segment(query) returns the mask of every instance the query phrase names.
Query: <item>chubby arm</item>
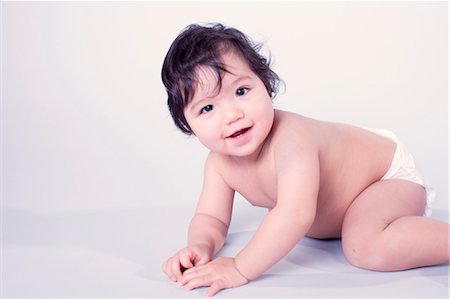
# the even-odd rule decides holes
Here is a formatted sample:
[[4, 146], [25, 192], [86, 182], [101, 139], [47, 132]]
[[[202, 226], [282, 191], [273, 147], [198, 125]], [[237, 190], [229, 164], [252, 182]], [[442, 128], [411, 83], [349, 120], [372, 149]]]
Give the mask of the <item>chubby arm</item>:
[[216, 169], [221, 160], [214, 154], [210, 154], [205, 164], [203, 188], [200, 197], [195, 214], [191, 222], [188, 235], [188, 246], [196, 244], [203, 244], [208, 245], [211, 249], [211, 255], [217, 253], [223, 246], [231, 219], [234, 191], [226, 183]]
[[298, 242], [307, 233], [315, 218], [320, 173], [318, 152], [314, 148], [302, 149], [292, 147], [292, 150], [286, 148], [279, 156], [275, 156], [278, 179], [277, 190], [277, 204], [267, 215], [250, 241], [235, 257], [236, 266], [240, 273], [249, 280], [255, 279], [285, 256]]
[[278, 150], [274, 150], [273, 155], [276, 167], [277, 177], [277, 204], [266, 216], [250, 242], [233, 258], [220, 257], [206, 264], [189, 268], [179, 282], [188, 290], [203, 286], [210, 286], [207, 292], [208, 297], [222, 289], [240, 286], [259, 276], [286, 255], [309, 230], [315, 218], [320, 177], [319, 156], [318, 148], [314, 144], [307, 146], [303, 145], [304, 140], [300, 140], [301, 144], [293, 142], [288, 133], [285, 142], [276, 142]]
[[277, 162], [278, 176], [278, 196], [277, 205], [268, 214], [249, 243], [239, 252], [235, 258], [227, 258], [221, 257], [207, 264], [190, 268], [184, 273], [180, 282], [188, 290], [203, 286], [210, 286], [207, 292], [208, 297], [213, 295], [223, 288], [230, 288], [240, 286], [259, 276], [286, 255], [307, 232], [314, 220], [315, 216], [319, 179], [318, 155], [311, 151], [304, 155], [299, 155], [288, 159], [282, 158]]
[[172, 280], [177, 281], [181, 279], [183, 270], [209, 262], [212, 258], [223, 246], [231, 219], [234, 192], [223, 180], [220, 174], [216, 171], [219, 158], [213, 154], [210, 154], [205, 164], [203, 188], [198, 202], [195, 214], [192, 219], [189, 227], [187, 247], [179, 251], [165, 262], [163, 266], [163, 270]]

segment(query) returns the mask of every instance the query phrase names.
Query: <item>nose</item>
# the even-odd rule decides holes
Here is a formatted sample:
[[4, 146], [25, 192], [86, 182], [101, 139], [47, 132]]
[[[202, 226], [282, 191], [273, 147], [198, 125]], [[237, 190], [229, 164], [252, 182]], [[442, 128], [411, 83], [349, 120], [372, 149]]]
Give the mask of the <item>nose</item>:
[[225, 124], [228, 125], [229, 125], [244, 117], [244, 112], [240, 109], [236, 107], [233, 107], [229, 109], [228, 110], [225, 117]]

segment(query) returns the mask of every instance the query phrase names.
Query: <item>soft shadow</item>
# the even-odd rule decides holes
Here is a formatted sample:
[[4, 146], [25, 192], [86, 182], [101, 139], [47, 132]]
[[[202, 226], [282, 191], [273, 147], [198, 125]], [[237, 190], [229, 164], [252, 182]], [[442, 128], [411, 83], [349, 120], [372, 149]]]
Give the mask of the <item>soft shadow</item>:
[[[348, 262], [342, 254], [341, 243], [340, 239], [319, 240], [306, 237], [299, 242], [283, 260], [299, 266], [321, 270], [327, 270], [331, 267], [335, 267], [336, 265], [343, 266], [348, 266]], [[232, 247], [237, 247], [241, 248], [245, 246], [256, 231], [244, 231], [229, 234], [224, 247], [219, 253], [219, 255], [232, 251]]]
[[[379, 272], [361, 269], [353, 266], [348, 262], [343, 254], [340, 239], [320, 240], [309, 238], [303, 238], [279, 264], [275, 266], [275, 271], [270, 270], [251, 283], [263, 287], [289, 287], [312, 288], [342, 288], [363, 286], [373, 286], [387, 284], [397, 281], [414, 278], [420, 276], [434, 281], [444, 286], [448, 287], [448, 277], [449, 265], [444, 265], [427, 267], [395, 272]], [[245, 231], [230, 234], [224, 247], [218, 255], [229, 255], [230, 252], [238, 252], [251, 238], [255, 231]]]
[[390, 273], [364, 273], [360, 272], [348, 273], [335, 273], [332, 272], [328, 273], [308, 273], [291, 275], [277, 274], [264, 274], [258, 279], [253, 282], [259, 286], [272, 287], [289, 287], [308, 288], [312, 289], [319, 288], [343, 288], [358, 287], [384, 284], [391, 283], [399, 278], [398, 274]]
[[448, 210], [436, 209], [432, 209], [432, 213], [430, 216], [430, 218], [437, 219], [445, 222], [449, 222], [449, 212]]
[[[143, 266], [136, 274], [144, 278], [156, 281], [169, 281], [161, 271], [162, 262], [185, 244], [187, 227], [192, 213], [186, 213], [186, 207], [161, 206], [152, 208], [102, 211], [85, 211], [62, 213], [35, 213], [3, 206], [3, 246], [18, 246], [31, 247], [40, 245], [67, 248], [76, 247], [103, 252], [129, 260]], [[422, 268], [392, 273], [382, 273], [362, 270], [351, 266], [342, 254], [340, 239], [326, 240], [326, 241], [304, 238], [295, 247], [282, 261], [253, 283], [260, 286], [316, 288], [314, 287], [347, 287], [376, 285], [417, 276], [422, 276], [448, 287], [448, 265]], [[248, 243], [255, 230], [230, 233], [224, 247], [218, 254], [232, 256]], [[441, 217], [442, 211], [436, 210], [433, 217]], [[322, 283], [327, 278], [327, 284]]]

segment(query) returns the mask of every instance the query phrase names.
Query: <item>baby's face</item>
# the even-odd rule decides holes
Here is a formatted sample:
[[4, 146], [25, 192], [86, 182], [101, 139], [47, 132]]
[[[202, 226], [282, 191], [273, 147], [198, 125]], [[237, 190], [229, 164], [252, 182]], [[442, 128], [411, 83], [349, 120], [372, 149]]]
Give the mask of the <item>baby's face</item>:
[[274, 113], [271, 99], [264, 84], [239, 55], [230, 51], [221, 57], [227, 71], [224, 75], [221, 88], [219, 89], [217, 75], [212, 68], [204, 67], [199, 67], [198, 72], [199, 83], [196, 87], [192, 101], [186, 106], [184, 113], [187, 121], [192, 130], [202, 144], [212, 151], [222, 154], [242, 157], [251, 155], [259, 149], [270, 132], [273, 123]]

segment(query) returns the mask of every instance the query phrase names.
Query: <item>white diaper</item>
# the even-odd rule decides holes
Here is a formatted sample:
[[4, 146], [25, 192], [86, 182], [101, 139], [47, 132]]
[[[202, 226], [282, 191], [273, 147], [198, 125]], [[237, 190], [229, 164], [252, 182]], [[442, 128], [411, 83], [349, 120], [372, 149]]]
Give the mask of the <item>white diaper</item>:
[[434, 200], [436, 196], [434, 190], [427, 185], [423, 175], [416, 166], [414, 158], [410, 152], [405, 147], [400, 141], [396, 135], [390, 131], [379, 129], [365, 129], [391, 139], [396, 143], [396, 150], [390, 167], [381, 180], [392, 179], [401, 179], [413, 182], [422, 186], [426, 189], [426, 207], [424, 212], [424, 216], [428, 216], [432, 214], [431, 204]]

